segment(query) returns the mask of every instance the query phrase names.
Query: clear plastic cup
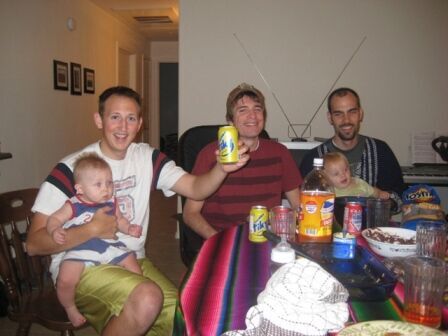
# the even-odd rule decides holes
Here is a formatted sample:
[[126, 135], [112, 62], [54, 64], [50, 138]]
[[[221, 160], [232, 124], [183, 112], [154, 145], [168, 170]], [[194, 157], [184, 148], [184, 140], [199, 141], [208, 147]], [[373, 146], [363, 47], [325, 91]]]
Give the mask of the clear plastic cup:
[[390, 215], [391, 201], [390, 199], [368, 198], [366, 201], [366, 224], [367, 228], [384, 227], [389, 225]]
[[404, 281], [405, 288], [404, 303], [404, 317], [408, 322], [420, 324], [435, 328], [440, 327], [442, 315], [442, 301], [445, 284], [445, 264], [441, 259], [418, 256], [406, 257], [404, 264], [405, 268]]
[[420, 256], [433, 257], [438, 258], [444, 260], [446, 251], [446, 242], [447, 236], [446, 231], [446, 227], [444, 223], [429, 221], [419, 221], [416, 226], [416, 254]]
[[296, 225], [296, 212], [290, 208], [285, 206], [276, 206], [271, 209], [269, 215], [271, 230], [277, 235], [286, 240], [295, 241]]

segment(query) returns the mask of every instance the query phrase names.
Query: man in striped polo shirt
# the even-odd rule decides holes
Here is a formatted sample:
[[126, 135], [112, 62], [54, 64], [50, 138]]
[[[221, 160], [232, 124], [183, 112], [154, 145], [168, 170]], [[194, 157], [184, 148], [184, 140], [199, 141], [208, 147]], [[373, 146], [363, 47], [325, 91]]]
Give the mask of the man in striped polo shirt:
[[[183, 210], [183, 216], [185, 223], [201, 236], [206, 239], [219, 231], [231, 226], [246, 223], [252, 205], [263, 205], [269, 209], [282, 203], [282, 194], [286, 196], [292, 208], [297, 209], [299, 205], [299, 189], [302, 179], [294, 160], [286, 147], [276, 141], [260, 138], [260, 134], [264, 128], [267, 114], [264, 95], [252, 85], [242, 83], [228, 94], [226, 118], [227, 122], [237, 128], [239, 137], [249, 149], [250, 155], [250, 160], [248, 164], [238, 171], [229, 174], [223, 183], [215, 193], [204, 201], [187, 200]], [[197, 158], [192, 174], [199, 174], [210, 169], [216, 159], [214, 154], [219, 142], [215, 141], [203, 148]]]

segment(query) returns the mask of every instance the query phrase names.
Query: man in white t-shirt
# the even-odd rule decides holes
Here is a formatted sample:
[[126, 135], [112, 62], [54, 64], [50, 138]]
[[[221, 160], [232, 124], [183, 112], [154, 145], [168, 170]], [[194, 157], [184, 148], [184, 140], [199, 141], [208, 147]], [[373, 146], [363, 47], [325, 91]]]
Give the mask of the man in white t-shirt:
[[[103, 335], [142, 335], [146, 333], [157, 335], [170, 335], [172, 331], [177, 292], [173, 284], [160, 273], [145, 256], [144, 246], [148, 230], [149, 218], [150, 190], [161, 189], [167, 197], [176, 193], [198, 200], [206, 198], [218, 188], [229, 172], [233, 172], [246, 164], [249, 158], [246, 145], [240, 148], [240, 161], [233, 165], [225, 165], [217, 164], [206, 174], [199, 176], [189, 174], [178, 167], [162, 153], [146, 144], [133, 142], [142, 124], [140, 95], [128, 87], [112, 87], [101, 93], [99, 101], [99, 112], [94, 115], [95, 124], [103, 133], [100, 141], [64, 158], [53, 170], [42, 185], [33, 208], [35, 214], [28, 234], [27, 247], [29, 255], [52, 255], [51, 273], [56, 280], [62, 254], [67, 250], [96, 237], [110, 239], [116, 236], [137, 254], [144, 275], [135, 274], [115, 265], [102, 265], [85, 268], [76, 292], [76, 305], [94, 328]], [[66, 244], [60, 245], [56, 244], [46, 230], [47, 218], [75, 193], [73, 185], [73, 163], [79, 155], [86, 152], [94, 152], [107, 161], [112, 170], [117, 199], [122, 213], [132, 223], [142, 225], [143, 232], [140, 238], [124, 236], [117, 232], [117, 224], [114, 216], [107, 214], [108, 208], [104, 208], [97, 211], [90, 222], [67, 230]]]

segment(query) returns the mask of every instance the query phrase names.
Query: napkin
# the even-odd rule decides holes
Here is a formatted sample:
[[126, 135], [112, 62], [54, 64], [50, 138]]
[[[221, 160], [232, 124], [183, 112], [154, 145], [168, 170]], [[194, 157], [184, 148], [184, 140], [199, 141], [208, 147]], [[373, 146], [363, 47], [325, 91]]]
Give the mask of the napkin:
[[349, 313], [347, 301], [349, 294], [340, 282], [316, 263], [303, 258], [299, 258], [280, 267], [270, 278], [265, 288], [259, 295], [257, 299], [258, 304], [250, 308], [246, 316], [246, 330], [227, 331], [224, 336], [251, 335], [295, 336], [300, 335], [326, 335], [328, 331], [341, 330], [349, 317]]

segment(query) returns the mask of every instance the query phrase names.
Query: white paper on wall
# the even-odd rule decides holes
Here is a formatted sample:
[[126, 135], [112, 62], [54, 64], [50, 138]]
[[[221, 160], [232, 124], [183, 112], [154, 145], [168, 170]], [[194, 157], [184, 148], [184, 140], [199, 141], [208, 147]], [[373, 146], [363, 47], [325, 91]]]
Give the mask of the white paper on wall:
[[432, 143], [433, 139], [443, 135], [448, 137], [448, 131], [439, 131], [441, 132], [433, 131], [423, 131], [419, 132], [413, 132], [411, 136], [411, 164], [420, 163], [446, 163], [440, 156], [432, 147]]

